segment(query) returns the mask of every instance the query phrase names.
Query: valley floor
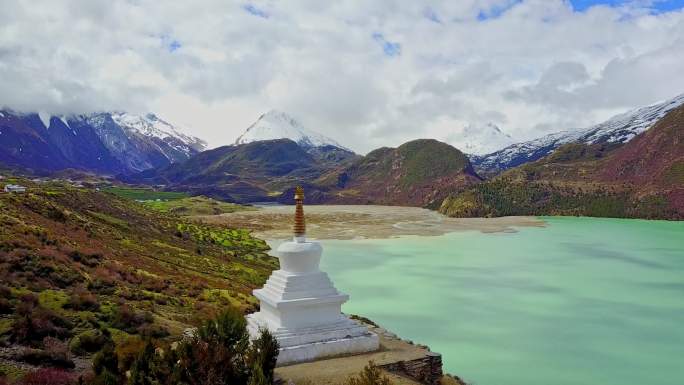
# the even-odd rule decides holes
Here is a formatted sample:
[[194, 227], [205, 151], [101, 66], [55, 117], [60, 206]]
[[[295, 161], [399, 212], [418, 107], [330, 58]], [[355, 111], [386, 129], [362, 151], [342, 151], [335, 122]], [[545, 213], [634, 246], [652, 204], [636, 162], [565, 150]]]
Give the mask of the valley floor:
[[[408, 235], [429, 236], [458, 231], [503, 232], [515, 232], [515, 227], [528, 226], [544, 227], [546, 222], [534, 217], [466, 218], [450, 218], [431, 210], [413, 207], [365, 205], [312, 205], [305, 207], [307, 226], [307, 235], [312, 238], [323, 239], [389, 238]], [[218, 215], [198, 216], [192, 217], [207, 223], [233, 226], [251, 229], [256, 237], [269, 240], [286, 239], [292, 235], [292, 221], [294, 210], [293, 206], [264, 206], [258, 210], [237, 212]]]

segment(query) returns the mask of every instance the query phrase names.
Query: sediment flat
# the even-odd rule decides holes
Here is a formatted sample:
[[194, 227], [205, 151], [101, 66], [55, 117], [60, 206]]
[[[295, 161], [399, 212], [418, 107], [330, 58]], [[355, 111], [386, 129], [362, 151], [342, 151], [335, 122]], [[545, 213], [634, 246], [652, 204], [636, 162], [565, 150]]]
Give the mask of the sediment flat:
[[[515, 232], [517, 227], [544, 227], [546, 222], [535, 217], [467, 218], [450, 218], [431, 210], [413, 207], [365, 205], [312, 205], [305, 207], [308, 237], [319, 239], [362, 239], [367, 238], [376, 239], [389, 238], [409, 235], [430, 236], [442, 235], [449, 232], [468, 231], [478, 231], [487, 233], [502, 232]], [[257, 237], [268, 240], [289, 238], [292, 233], [294, 206], [261, 206], [258, 210], [237, 212], [218, 215], [197, 216], [191, 217], [204, 222], [251, 229]]]

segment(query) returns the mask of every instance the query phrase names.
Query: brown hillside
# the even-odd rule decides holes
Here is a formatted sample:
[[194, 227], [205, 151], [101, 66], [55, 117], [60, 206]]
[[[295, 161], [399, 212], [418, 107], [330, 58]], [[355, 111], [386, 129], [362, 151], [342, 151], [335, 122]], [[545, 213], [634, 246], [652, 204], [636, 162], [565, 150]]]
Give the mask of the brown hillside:
[[440, 211], [451, 216], [557, 215], [572, 215], [677, 219], [684, 218], [684, 106], [673, 110], [648, 130], [624, 145], [571, 143], [564, 145], [548, 156], [537, 161], [512, 169], [489, 181], [475, 186], [460, 194], [453, 194], [443, 202]]
[[611, 181], [623, 181], [642, 185], [649, 184], [664, 186], [681, 186], [684, 182], [684, 105], [671, 112], [658, 122], [649, 130], [634, 139], [626, 145], [614, 152], [609, 161], [605, 163], [599, 175], [602, 180]]

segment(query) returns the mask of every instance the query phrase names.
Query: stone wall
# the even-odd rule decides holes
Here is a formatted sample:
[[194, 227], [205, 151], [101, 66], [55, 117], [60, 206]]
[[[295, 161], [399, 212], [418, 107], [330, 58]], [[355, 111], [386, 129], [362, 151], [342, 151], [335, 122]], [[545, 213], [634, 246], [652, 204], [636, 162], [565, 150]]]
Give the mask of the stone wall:
[[427, 352], [425, 356], [421, 358], [408, 361], [400, 361], [393, 363], [382, 365], [380, 367], [390, 372], [406, 376], [426, 385], [440, 385], [443, 374], [442, 369], [442, 361], [441, 354], [433, 352]]

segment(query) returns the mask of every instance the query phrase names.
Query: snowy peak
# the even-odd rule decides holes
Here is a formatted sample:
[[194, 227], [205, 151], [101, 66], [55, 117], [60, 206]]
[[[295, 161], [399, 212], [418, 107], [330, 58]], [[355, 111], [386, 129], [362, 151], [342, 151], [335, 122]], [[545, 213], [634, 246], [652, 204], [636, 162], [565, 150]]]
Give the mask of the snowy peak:
[[309, 149], [316, 147], [331, 146], [350, 151], [331, 138], [305, 128], [295, 119], [286, 113], [274, 110], [272, 110], [259, 117], [257, 121], [247, 128], [244, 133], [237, 138], [234, 144], [237, 145], [258, 141], [278, 139], [290, 139], [294, 141], [304, 148]]
[[517, 166], [524, 163], [534, 161], [546, 156], [562, 145], [569, 143], [597, 144], [604, 143], [626, 143], [636, 136], [647, 130], [672, 110], [684, 104], [684, 94], [683, 94], [669, 100], [633, 110], [613, 117], [604, 122], [582, 130], [569, 130], [547, 135], [530, 141], [512, 144], [500, 150], [481, 156], [473, 156], [471, 160], [478, 171], [484, 174], [493, 173]]
[[200, 139], [183, 133], [179, 128], [159, 118], [155, 115], [151, 113], [143, 115], [136, 115], [124, 112], [115, 112], [110, 114], [113, 121], [127, 131], [150, 138], [156, 138], [166, 142], [174, 146], [179, 151], [184, 153], [189, 156], [194, 152], [204, 150], [206, 143]]
[[633, 138], [637, 135], [645, 131], [662, 118], [670, 111], [684, 104], [684, 93], [672, 99], [633, 110], [613, 117], [602, 123], [585, 130], [580, 133], [578, 140], [584, 143], [625, 143]]
[[467, 125], [457, 132], [452, 132], [446, 139], [447, 142], [467, 154], [480, 155], [487, 154], [497, 150], [501, 149], [514, 143], [514, 139], [509, 135], [503, 132], [499, 127], [492, 123], [487, 123], [482, 125], [475, 125], [471, 124]]

